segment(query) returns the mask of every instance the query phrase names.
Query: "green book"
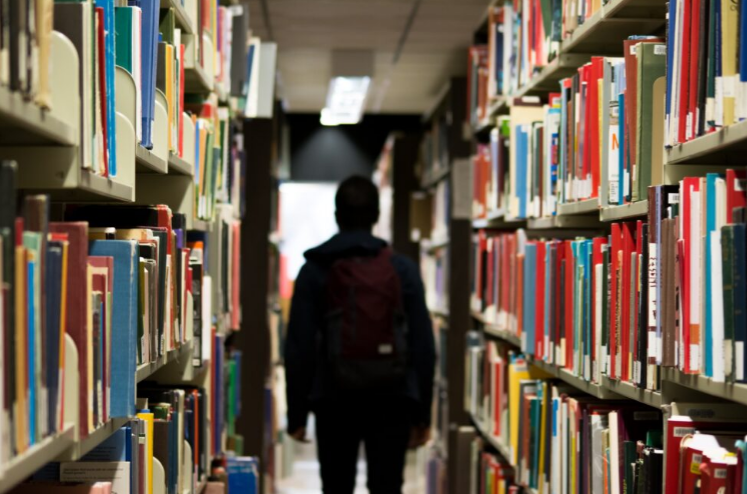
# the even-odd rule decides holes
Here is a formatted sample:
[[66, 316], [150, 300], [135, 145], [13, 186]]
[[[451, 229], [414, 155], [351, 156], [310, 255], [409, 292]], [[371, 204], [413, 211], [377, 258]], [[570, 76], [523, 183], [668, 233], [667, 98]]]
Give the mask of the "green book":
[[734, 300], [734, 225], [728, 225], [721, 228], [722, 266], [723, 298], [724, 328], [724, 341], [725, 369], [726, 379], [731, 382], [735, 380], [734, 351], [735, 330], [734, 317], [735, 313]]
[[637, 131], [636, 168], [633, 173], [632, 201], [639, 201], [647, 198], [647, 191], [652, 182], [652, 154], [655, 129], [654, 125], [655, 83], [666, 76], [666, 45], [658, 43], [640, 43], [635, 47], [638, 66], [637, 120], [638, 126]]
[[115, 63], [126, 70], [133, 75], [133, 67], [134, 59], [132, 50], [133, 46], [132, 42], [134, 33], [133, 16], [135, 12], [134, 8], [130, 7], [116, 7], [115, 10]]
[[173, 8], [160, 9], [160, 18], [159, 31], [162, 37], [162, 41], [175, 46], [175, 38], [176, 20]]
[[632, 441], [624, 441], [623, 443], [624, 473], [623, 494], [633, 494], [634, 490], [634, 464], [636, 460], [636, 444]]

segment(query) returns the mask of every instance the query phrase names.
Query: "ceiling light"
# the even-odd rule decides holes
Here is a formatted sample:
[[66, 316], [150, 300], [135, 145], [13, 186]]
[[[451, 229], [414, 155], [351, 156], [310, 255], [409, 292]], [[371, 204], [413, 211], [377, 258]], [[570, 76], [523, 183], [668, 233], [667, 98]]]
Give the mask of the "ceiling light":
[[331, 79], [325, 107], [322, 111], [320, 120], [323, 125], [350, 125], [359, 123], [362, 117], [371, 80], [369, 76], [338, 76]]

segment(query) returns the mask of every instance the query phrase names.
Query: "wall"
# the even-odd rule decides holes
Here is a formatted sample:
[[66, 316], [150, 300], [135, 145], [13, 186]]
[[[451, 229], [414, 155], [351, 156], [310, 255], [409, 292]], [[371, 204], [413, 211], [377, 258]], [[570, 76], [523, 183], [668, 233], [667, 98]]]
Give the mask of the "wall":
[[290, 180], [295, 181], [307, 181], [338, 182], [352, 175], [371, 176], [376, 161], [390, 132], [394, 131], [415, 132], [421, 130], [421, 116], [411, 115], [366, 115], [360, 124], [334, 127], [323, 127], [319, 121], [319, 113], [315, 114], [288, 114], [287, 121], [290, 131], [291, 173]]

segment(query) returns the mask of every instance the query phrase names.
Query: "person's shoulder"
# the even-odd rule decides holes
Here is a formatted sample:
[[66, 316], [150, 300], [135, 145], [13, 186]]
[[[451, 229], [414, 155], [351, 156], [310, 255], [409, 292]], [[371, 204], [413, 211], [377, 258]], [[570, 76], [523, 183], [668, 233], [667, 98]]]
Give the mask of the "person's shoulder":
[[417, 263], [405, 255], [399, 254], [395, 252], [392, 256], [391, 261], [397, 271], [402, 275], [408, 277], [418, 277], [420, 273], [419, 267]]

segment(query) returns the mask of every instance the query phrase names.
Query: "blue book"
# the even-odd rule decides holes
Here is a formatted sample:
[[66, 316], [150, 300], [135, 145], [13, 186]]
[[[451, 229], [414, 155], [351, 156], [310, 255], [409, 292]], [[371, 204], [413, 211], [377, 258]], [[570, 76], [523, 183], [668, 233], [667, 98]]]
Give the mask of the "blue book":
[[[668, 28], [667, 32], [671, 33], [667, 40], [667, 67], [674, 67], [674, 60], [675, 44], [677, 37], [673, 35], [676, 31], [677, 10], [677, 1], [669, 1]], [[666, 94], [665, 109], [666, 121], [671, 125], [672, 108], [673, 102], [672, 86], [673, 76], [673, 70], [667, 70], [666, 81]]]
[[81, 461], [90, 462], [108, 462], [131, 461], [131, 427], [122, 427], [116, 431], [108, 438], [84, 456]]
[[742, 378], [738, 382], [747, 382], [747, 359], [744, 358], [744, 350], [747, 345], [747, 226], [743, 223], [736, 223], [734, 226], [734, 244], [733, 248], [734, 256], [733, 288], [734, 306], [734, 334], [736, 363], [740, 361], [740, 347], [741, 349], [741, 360], [743, 363]]
[[141, 144], [148, 149], [152, 149], [152, 127], [154, 119], [157, 57], [157, 49], [158, 29], [160, 2], [156, 0], [129, 0], [128, 5], [134, 7], [141, 7], [142, 13], [141, 26], [142, 30], [141, 41], [141, 89], [142, 137]]
[[90, 243], [89, 249], [92, 256], [107, 256], [113, 258], [114, 265], [112, 321], [112, 349], [118, 349], [111, 352], [111, 392], [110, 417], [128, 417], [135, 414], [135, 383], [137, 348], [139, 271], [139, 249], [137, 241], [125, 240], [95, 240]]
[[[705, 270], [705, 294], [711, 294], [713, 289], [711, 277], [713, 260], [713, 255], [710, 238], [712, 232], [716, 231], [717, 212], [716, 197], [716, 181], [720, 176], [715, 173], [707, 173], [706, 178], [706, 223], [705, 256], [704, 260]], [[704, 306], [705, 312], [704, 337], [705, 375], [709, 377], [713, 377], [713, 328], [712, 319], [713, 313], [711, 297], [705, 297], [705, 302]]]
[[48, 429], [50, 433], [56, 433], [59, 419], [58, 410], [59, 370], [61, 315], [62, 283], [62, 262], [63, 248], [60, 242], [49, 241], [47, 245], [45, 272], [46, 303], [45, 310], [46, 354], [46, 380], [48, 392]]
[[36, 442], [37, 426], [37, 421], [36, 417], [37, 413], [37, 396], [36, 389], [37, 387], [35, 370], [36, 364], [36, 327], [37, 323], [36, 318], [35, 302], [36, 284], [36, 261], [32, 261], [27, 263], [27, 325], [28, 361], [27, 371], [29, 390], [29, 414], [28, 418], [29, 434], [29, 445], [34, 445]]
[[250, 84], [252, 73], [254, 57], [254, 53], [256, 48], [256, 46], [253, 42], [249, 47], [247, 55], [247, 74], [245, 82], [245, 86], [243, 92], [243, 97], [248, 98], [250, 88]]
[[227, 494], [258, 494], [259, 463], [258, 459], [251, 457], [234, 457], [226, 458], [226, 471], [228, 478]]
[[107, 143], [109, 158], [109, 173], [112, 177], [117, 175], [116, 142], [116, 110], [115, 87], [115, 60], [116, 56], [115, 47], [115, 0], [96, 0], [95, 4], [97, 8], [102, 8], [104, 13], [104, 29], [105, 71], [107, 98], [106, 102], [107, 122]]
[[741, 82], [747, 82], [747, 36], [743, 35], [747, 32], [747, 9], [744, 5], [740, 3], [739, 13], [740, 17], [739, 22], [739, 45], [738, 49], [739, 53], [739, 76]]
[[520, 125], [516, 127], [517, 136], [516, 141], [517, 148], [516, 155], [516, 191], [514, 191], [518, 199], [519, 207], [518, 218], [526, 218], [527, 214], [527, 197], [528, 193], [527, 180], [527, 165], [526, 161], [528, 154], [528, 144], [529, 134], [527, 125]]
[[526, 347], [524, 351], [530, 354], [534, 353], [535, 345], [535, 319], [536, 257], [537, 245], [532, 243], [527, 243], [525, 247], [524, 274], [524, 330], [526, 334]]

